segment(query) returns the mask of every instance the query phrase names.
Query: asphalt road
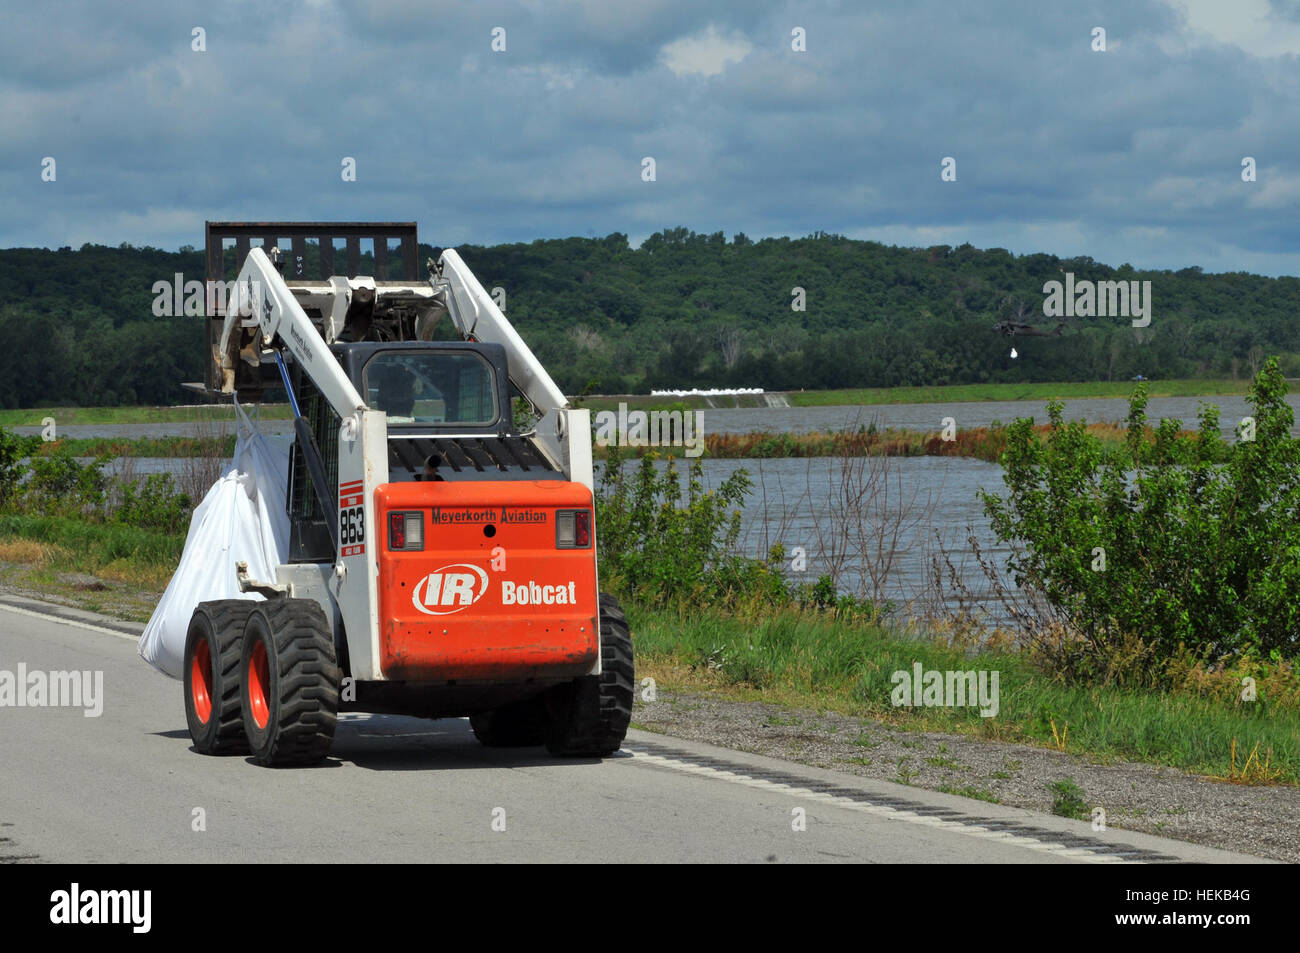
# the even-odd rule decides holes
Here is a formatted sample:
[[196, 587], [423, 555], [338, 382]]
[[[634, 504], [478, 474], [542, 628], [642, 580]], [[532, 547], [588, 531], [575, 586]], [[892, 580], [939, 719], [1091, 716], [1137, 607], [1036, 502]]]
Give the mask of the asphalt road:
[[8, 597], [0, 602], [0, 672], [102, 671], [103, 714], [87, 718], [80, 707], [0, 707], [0, 861], [63, 862], [465, 862], [641, 861], [646, 862], [1098, 863], [1251, 861], [1255, 858], [1116, 829], [1095, 833], [1088, 824], [633, 731], [622, 754], [606, 761], [553, 759], [540, 749], [490, 750], [478, 746], [465, 719], [434, 721], [374, 715], [347, 715], [341, 720], [330, 760], [319, 768], [263, 769], [240, 757], [204, 758], [190, 748], [179, 683], [156, 672], [136, 656], [135, 627]]

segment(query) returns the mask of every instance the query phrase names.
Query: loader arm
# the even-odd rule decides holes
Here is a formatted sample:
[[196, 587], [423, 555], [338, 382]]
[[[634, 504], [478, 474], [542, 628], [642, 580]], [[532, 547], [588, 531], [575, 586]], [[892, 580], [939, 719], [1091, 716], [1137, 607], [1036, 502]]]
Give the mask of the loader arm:
[[446, 308], [461, 337], [466, 340], [501, 344], [506, 351], [508, 375], [511, 381], [539, 413], [541, 418], [536, 429], [538, 443], [569, 479], [594, 488], [589, 410], [573, 407], [491, 297], [454, 249], [445, 249], [430, 278], [436, 297]]
[[448, 311], [462, 338], [466, 340], [501, 344], [505, 347], [510, 379], [541, 414], [568, 408], [569, 402], [539, 361], [454, 249], [445, 249], [439, 260], [437, 273], [431, 280], [437, 290], [439, 282], [444, 282], [450, 293], [445, 296]]
[[346, 419], [366, 408], [365, 403], [333, 355], [316, 327], [295, 298], [284, 280], [261, 248], [254, 247], [249, 251], [236, 283], [236, 300], [228, 307], [219, 346], [223, 379], [222, 393], [233, 392], [235, 354], [230, 346], [237, 327], [258, 327], [261, 333], [263, 346], [271, 346], [278, 337], [292, 354], [304, 373], [308, 374], [340, 418]]
[[[277, 358], [295, 415], [295, 431], [307, 461], [311, 482], [326, 516], [333, 545], [333, 568], [314, 567], [321, 605], [339, 613], [343, 623], [353, 675], [360, 679], [380, 679], [377, 610], [378, 600], [374, 551], [376, 545], [374, 497], [376, 488], [387, 480], [387, 426], [384, 412], [369, 409], [328, 345], [261, 247], [251, 248], [237, 278], [234, 301], [228, 306], [220, 341], [224, 386], [233, 387], [234, 336], [238, 327], [257, 327], [264, 347], [282, 343], [341, 420], [338, 442], [338, 483], [328, 484], [318, 447], [299, 408], [278, 352]], [[279, 583], [304, 581], [284, 565], [276, 572]]]

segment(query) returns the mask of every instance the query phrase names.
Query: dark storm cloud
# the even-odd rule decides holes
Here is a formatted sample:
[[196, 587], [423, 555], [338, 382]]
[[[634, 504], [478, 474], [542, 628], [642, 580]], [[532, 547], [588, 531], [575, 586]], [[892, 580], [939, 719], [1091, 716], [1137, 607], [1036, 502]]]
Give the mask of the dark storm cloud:
[[[1084, 10], [1035, 2], [744, 3], [370, 3], [322, 2], [292, 5], [239, 2], [212, 5], [66, 3], [0, 14], [0, 244], [57, 246], [87, 241], [175, 246], [199, 243], [204, 218], [417, 219], [427, 240], [448, 244], [625, 231], [638, 240], [667, 225], [769, 236], [827, 230], [901, 244], [974, 243], [1155, 266], [1292, 271], [1298, 143], [1296, 57], [1284, 54], [1297, 4], [1249, 0], [1274, 18], [1267, 51], [1226, 34], [1210, 13], [1174, 0], [1117, 0]], [[1239, 163], [1246, 154], [1258, 160], [1259, 182], [1242, 183]], [[958, 182], [940, 182], [940, 159], [957, 159]], [[355, 157], [359, 181], [342, 182], [339, 162]], [[657, 182], [641, 181], [641, 157], [656, 158]], [[44, 156], [57, 159], [57, 182], [39, 180]], [[807, 53], [789, 48], [795, 26], [807, 30]], [[206, 29], [207, 53], [191, 50], [191, 29]], [[1107, 29], [1107, 52], [1089, 48], [1096, 25]], [[506, 29], [507, 52], [491, 50], [493, 27]]]

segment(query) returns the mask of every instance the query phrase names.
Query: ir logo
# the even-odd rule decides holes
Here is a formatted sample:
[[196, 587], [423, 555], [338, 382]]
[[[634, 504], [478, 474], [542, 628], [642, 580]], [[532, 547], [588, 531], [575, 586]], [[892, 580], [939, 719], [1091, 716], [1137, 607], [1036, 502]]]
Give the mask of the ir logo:
[[488, 586], [487, 572], [480, 567], [472, 564], [452, 564], [433, 571], [413, 587], [411, 600], [414, 608], [423, 613], [433, 615], [443, 615], [458, 612], [478, 601], [486, 593]]

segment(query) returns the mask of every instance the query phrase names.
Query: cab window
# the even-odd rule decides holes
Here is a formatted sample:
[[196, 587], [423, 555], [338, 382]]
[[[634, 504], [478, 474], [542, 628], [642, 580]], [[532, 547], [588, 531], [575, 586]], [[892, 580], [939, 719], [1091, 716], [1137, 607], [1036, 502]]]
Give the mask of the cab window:
[[494, 369], [483, 356], [475, 353], [420, 350], [383, 352], [367, 361], [362, 375], [365, 400], [370, 407], [384, 411], [390, 423], [476, 425], [488, 428], [495, 424], [499, 416]]

